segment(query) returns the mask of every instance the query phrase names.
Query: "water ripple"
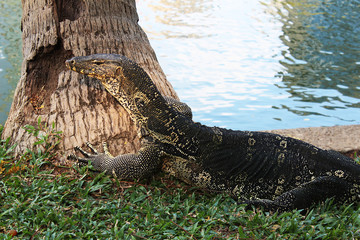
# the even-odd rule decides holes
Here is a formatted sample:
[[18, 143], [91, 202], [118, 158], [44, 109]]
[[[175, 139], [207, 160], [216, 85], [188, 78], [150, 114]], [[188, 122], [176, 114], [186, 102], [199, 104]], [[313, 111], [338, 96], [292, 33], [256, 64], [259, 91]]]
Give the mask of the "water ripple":
[[[299, 2], [270, 0], [256, 1], [205, 0], [201, 1], [190, 0], [184, 1], [145, 0], [137, 2], [141, 19], [140, 23], [149, 34], [150, 40], [158, 55], [165, 72], [183, 101], [187, 102], [194, 110], [194, 119], [209, 125], [215, 125], [238, 129], [266, 129], [337, 125], [359, 123], [360, 118], [359, 105], [359, 51], [360, 47], [359, 34], [353, 34], [359, 31], [359, 1], [351, 1], [350, 5], [335, 0], [317, 1], [308, 0]], [[163, 6], [162, 11], [156, 6]]]

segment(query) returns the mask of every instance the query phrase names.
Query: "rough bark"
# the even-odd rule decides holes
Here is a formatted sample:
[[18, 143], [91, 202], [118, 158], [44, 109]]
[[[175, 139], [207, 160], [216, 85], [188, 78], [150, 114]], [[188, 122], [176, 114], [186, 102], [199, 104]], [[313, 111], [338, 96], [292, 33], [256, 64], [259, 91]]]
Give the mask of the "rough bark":
[[31, 0], [22, 0], [23, 7], [22, 26], [23, 48], [23, 61], [20, 80], [15, 91], [14, 98], [9, 115], [4, 127], [3, 138], [11, 137], [12, 142], [17, 143], [16, 152], [18, 154], [31, 147], [33, 140], [22, 127], [26, 124], [36, 125], [39, 116], [43, 122], [51, 123], [55, 122], [57, 129], [63, 131], [63, 140], [59, 148], [66, 154], [76, 145], [82, 146], [87, 141], [97, 145], [104, 141], [108, 142], [110, 151], [114, 154], [129, 152], [134, 152], [139, 146], [136, 129], [125, 110], [94, 80], [70, 71], [65, 68], [64, 61], [72, 56], [87, 55], [95, 53], [116, 53], [124, 55], [137, 62], [146, 70], [163, 95], [171, 96], [177, 98], [175, 91], [167, 81], [158, 63], [154, 52], [150, 45], [146, 35], [138, 24], [138, 16], [136, 11], [135, 0]]

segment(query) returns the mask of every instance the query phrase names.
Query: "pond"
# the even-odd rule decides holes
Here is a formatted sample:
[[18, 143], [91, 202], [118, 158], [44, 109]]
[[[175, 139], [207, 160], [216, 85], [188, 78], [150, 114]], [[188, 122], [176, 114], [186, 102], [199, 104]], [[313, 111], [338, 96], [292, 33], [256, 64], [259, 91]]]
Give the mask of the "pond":
[[20, 72], [22, 60], [22, 52], [21, 48], [22, 44], [20, 27], [21, 15], [21, 1], [15, 0], [5, 0], [0, 2], [0, 87], [0, 124], [3, 124], [7, 118], [15, 88], [20, 76]]
[[[281, 0], [137, 0], [137, 6], [141, 25], [147, 34], [163, 69], [181, 99], [193, 108], [194, 120], [208, 125], [243, 130], [257, 130], [356, 124], [360, 122], [360, 1], [312, 0], [297, 1]], [[0, 93], [0, 122], [4, 122], [11, 100], [12, 93], [18, 79], [21, 62], [21, 43], [17, 15], [22, 13], [16, 6], [18, 1], [5, 0], [0, 6], [0, 82], [2, 86]], [[14, 8], [12, 13], [3, 18], [7, 4]]]

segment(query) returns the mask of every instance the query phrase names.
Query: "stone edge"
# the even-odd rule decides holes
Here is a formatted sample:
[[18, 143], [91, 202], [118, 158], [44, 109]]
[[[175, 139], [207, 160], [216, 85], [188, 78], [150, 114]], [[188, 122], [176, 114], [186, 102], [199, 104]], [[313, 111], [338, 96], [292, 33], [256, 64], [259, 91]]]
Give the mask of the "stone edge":
[[322, 127], [318, 127], [300, 128], [290, 129], [268, 130], [263, 132], [274, 133], [294, 138], [299, 139], [312, 144], [318, 147], [328, 150], [333, 150], [338, 151], [343, 153], [359, 151], [360, 149], [360, 125], [341, 125], [343, 126]]

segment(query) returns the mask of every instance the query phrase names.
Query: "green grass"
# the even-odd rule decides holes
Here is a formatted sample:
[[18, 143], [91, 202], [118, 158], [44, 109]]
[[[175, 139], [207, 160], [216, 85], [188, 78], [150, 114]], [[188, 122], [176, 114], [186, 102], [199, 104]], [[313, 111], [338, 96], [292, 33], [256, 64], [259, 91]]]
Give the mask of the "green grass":
[[[245, 211], [243, 205], [239, 205], [227, 195], [206, 193], [161, 174], [145, 182], [136, 183], [130, 182], [120, 182], [113, 178], [102, 174], [94, 174], [85, 167], [64, 168], [54, 165], [56, 158], [54, 147], [42, 148], [46, 150], [30, 150], [20, 159], [11, 158], [12, 149], [7, 140], [1, 140], [0, 149], [0, 166], [3, 170], [0, 176], [0, 239], [193, 239], [353, 239], [360, 238], [360, 208], [356, 205], [347, 205], [335, 206], [330, 201], [316, 206], [304, 214], [299, 211], [272, 214], [258, 210], [254, 211]], [[16, 231], [16, 236], [12, 237], [10, 231]], [[40, 144], [48, 144], [45, 140]], [[47, 138], [39, 136], [40, 140]]]

